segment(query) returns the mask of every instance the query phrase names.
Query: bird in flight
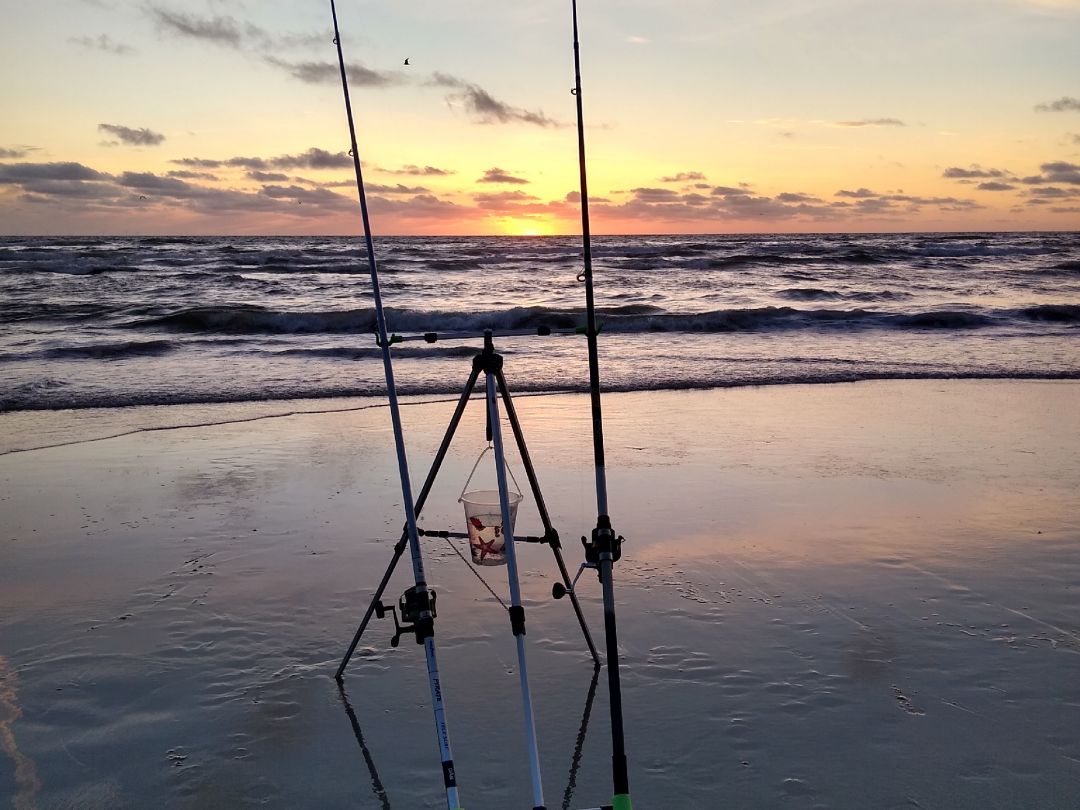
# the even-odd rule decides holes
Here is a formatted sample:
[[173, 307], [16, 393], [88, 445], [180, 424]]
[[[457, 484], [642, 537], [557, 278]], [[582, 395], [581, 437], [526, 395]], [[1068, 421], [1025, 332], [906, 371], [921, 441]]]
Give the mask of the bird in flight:
[[404, 65], [407, 66], [411, 65], [410, 64], [409, 58], [406, 58], [404, 61]]

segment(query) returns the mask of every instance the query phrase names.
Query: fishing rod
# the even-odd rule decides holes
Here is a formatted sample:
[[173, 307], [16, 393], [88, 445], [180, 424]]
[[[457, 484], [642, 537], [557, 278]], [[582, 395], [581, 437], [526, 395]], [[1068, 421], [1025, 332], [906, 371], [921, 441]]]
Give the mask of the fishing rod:
[[587, 335], [597, 509], [597, 524], [589, 539], [584, 538], [586, 561], [598, 567], [603, 595], [612, 747], [613, 809], [618, 810], [631, 810], [631, 803], [623, 723], [613, 576], [614, 563], [621, 557], [621, 545], [624, 539], [613, 530], [608, 510], [598, 352], [588, 198], [577, 6], [576, 0], [571, 0], [572, 7], [575, 84], [573, 91], [576, 103], [584, 268], [578, 278], [586, 285]]
[[[438, 669], [434, 636], [435, 596], [426, 583], [401, 419], [394, 378], [391, 349], [382, 302], [367, 203], [335, 3], [330, 0], [334, 29], [334, 43], [336, 47], [350, 137], [350, 141], [372, 286], [379, 344], [381, 349], [395, 443], [406, 524], [415, 585], [406, 591], [401, 600], [403, 611], [413, 623], [408, 629], [414, 632], [417, 643], [424, 646], [448, 810], [460, 810], [459, 796]], [[336, 678], [341, 679], [340, 669]]]

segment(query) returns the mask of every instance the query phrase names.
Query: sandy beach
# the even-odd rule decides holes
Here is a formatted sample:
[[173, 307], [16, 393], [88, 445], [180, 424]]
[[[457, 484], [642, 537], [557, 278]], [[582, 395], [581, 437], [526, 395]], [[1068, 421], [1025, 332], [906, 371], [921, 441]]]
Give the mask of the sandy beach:
[[[1080, 798], [1080, 385], [1074, 381], [903, 381], [611, 394], [604, 399], [613, 519], [628, 541], [616, 573], [632, 794], [639, 808], [1075, 808]], [[422, 653], [411, 641], [390, 649], [391, 621], [373, 622], [339, 692], [332, 674], [390, 557], [402, 520], [388, 415], [378, 400], [351, 400], [0, 414], [0, 782], [0, 802], [17, 808], [438, 807], [444, 802]], [[513, 643], [505, 613], [443, 539], [427, 540], [428, 577], [438, 593], [437, 642], [463, 804], [471, 810], [525, 807], [530, 797]], [[549, 597], [557, 572], [547, 548], [521, 547], [530, 666], [548, 808], [595, 806], [611, 799], [605, 681], [589, 703], [593, 670], [569, 604]], [[574, 568], [582, 557], [576, 538], [594, 522], [587, 397], [561, 394], [516, 399], [545, 496]], [[422, 521], [423, 528], [464, 530], [458, 494], [484, 441], [480, 406], [475, 404], [449, 456]], [[421, 481], [453, 406], [445, 401], [404, 408], [413, 479]], [[595, 634], [603, 630], [598, 583], [587, 574], [578, 589]], [[540, 525], [527, 499], [518, 517], [518, 532], [534, 533]], [[387, 595], [394, 599], [412, 580], [402, 564]], [[481, 572], [499, 593], [506, 593], [505, 568]]]

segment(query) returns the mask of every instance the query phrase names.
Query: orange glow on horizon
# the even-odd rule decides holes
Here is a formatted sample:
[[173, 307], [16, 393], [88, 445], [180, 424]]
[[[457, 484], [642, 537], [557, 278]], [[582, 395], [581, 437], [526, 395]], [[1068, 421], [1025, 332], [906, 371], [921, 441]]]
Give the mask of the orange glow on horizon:
[[498, 220], [499, 232], [505, 235], [526, 237], [547, 236], [560, 232], [553, 222], [545, 217], [522, 217], [503, 217]]

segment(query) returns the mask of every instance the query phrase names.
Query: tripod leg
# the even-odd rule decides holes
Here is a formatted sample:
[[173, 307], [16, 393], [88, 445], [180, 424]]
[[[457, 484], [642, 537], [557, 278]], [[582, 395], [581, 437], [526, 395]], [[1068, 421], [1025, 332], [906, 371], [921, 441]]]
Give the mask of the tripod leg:
[[571, 587], [571, 580], [560, 549], [552, 547], [553, 553], [573, 608], [578, 620], [596, 669], [601, 668], [601, 663], [582, 610], [575, 591]]
[[350, 660], [375, 610], [375, 606], [379, 603], [393, 573], [408, 543], [408, 538], [404, 536], [395, 544], [393, 556], [355, 634], [335, 674], [335, 679], [340, 683], [343, 677], [344, 671]]
[[[460, 421], [481, 371], [475, 364], [457, 405], [428, 474], [416, 500], [414, 513], [419, 517]], [[407, 531], [403, 531], [401, 539], [395, 546], [393, 558], [369, 606], [335, 675], [336, 679], [340, 682], [347, 666], [374, 612], [375, 606], [379, 602], [393, 572], [408, 543]]]
[[580, 626], [588, 648], [596, 668], [601, 666], [599, 657], [589, 629], [575, 592], [561, 552], [561, 546], [554, 531], [523, 434], [506, 382], [505, 377], [500, 369], [495, 373], [499, 389], [530, 486], [545, 532], [545, 536], [557, 538], [549, 543]]

